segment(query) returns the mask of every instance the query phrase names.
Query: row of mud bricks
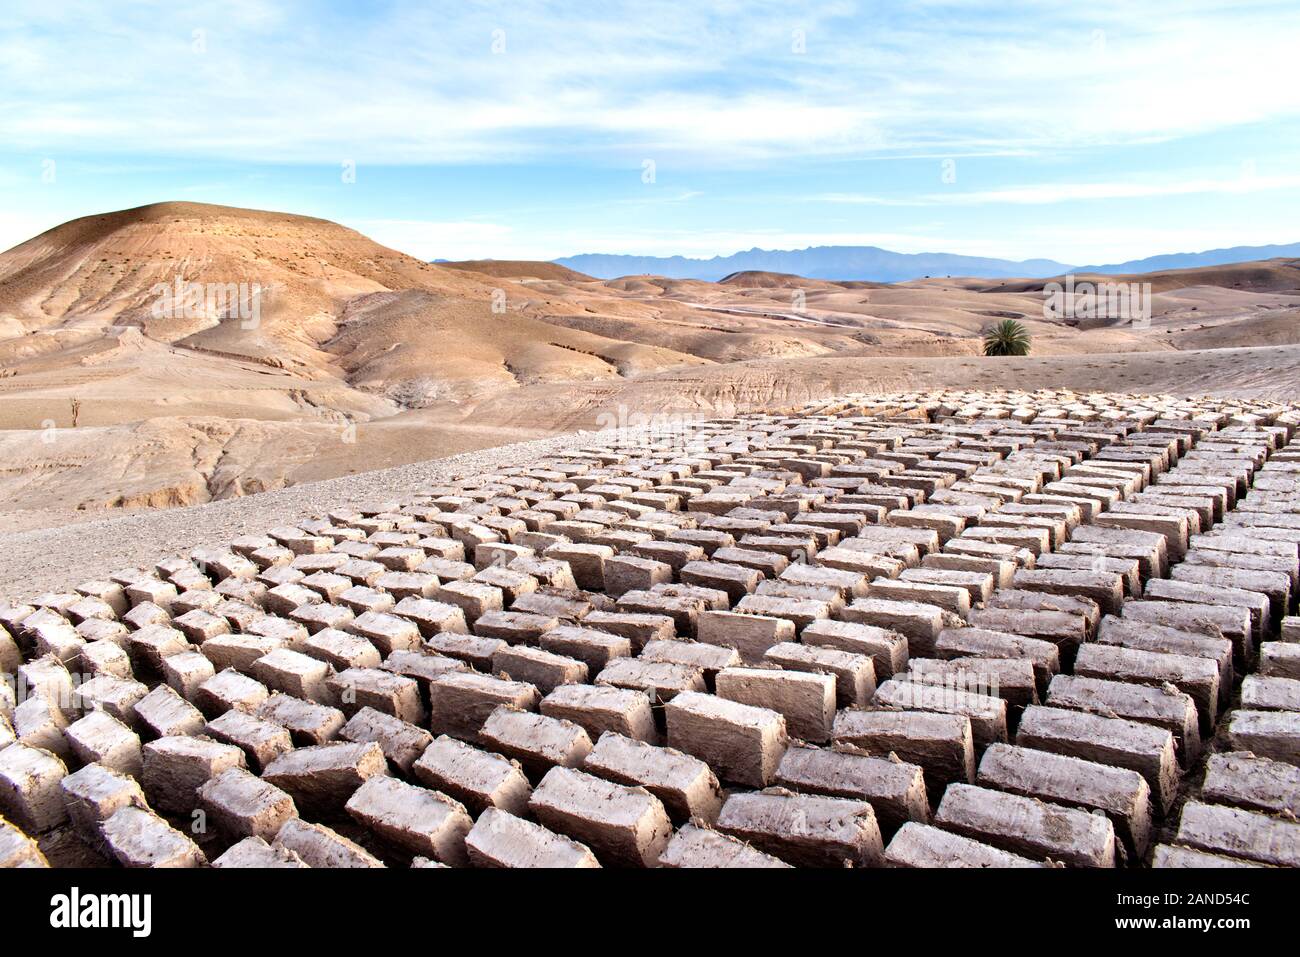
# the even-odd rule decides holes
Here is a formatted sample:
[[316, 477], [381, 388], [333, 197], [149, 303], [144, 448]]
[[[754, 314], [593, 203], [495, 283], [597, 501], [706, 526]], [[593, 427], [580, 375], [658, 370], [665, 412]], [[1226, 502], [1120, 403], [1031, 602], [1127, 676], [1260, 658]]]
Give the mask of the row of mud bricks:
[[847, 396], [783, 414], [750, 415], [637, 434], [427, 489], [410, 500], [348, 504], [317, 518], [11, 604], [0, 610], [0, 864], [166, 866], [1160, 867], [1300, 866], [1300, 619], [1291, 616], [1300, 565], [1300, 408], [1255, 401], [1094, 394], [945, 392]]

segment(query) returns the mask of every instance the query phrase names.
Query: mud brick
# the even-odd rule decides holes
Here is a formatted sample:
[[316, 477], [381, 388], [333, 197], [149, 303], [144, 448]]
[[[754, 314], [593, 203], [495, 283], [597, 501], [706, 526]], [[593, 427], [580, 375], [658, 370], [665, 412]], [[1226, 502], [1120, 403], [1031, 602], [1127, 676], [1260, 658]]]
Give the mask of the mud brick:
[[324, 629], [311, 636], [296, 649], [304, 654], [322, 661], [339, 670], [355, 667], [378, 667], [382, 660], [381, 655], [377, 648], [366, 639], [335, 629]]
[[532, 788], [518, 763], [500, 755], [480, 750], [447, 736], [441, 736], [431, 742], [410, 768], [418, 780], [464, 804], [472, 813], [478, 814], [497, 809], [514, 814], [525, 814]]
[[614, 597], [618, 597], [629, 591], [650, 589], [656, 584], [673, 582], [673, 567], [665, 562], [630, 555], [622, 556], [616, 555], [604, 560], [604, 591]]
[[198, 805], [197, 789], [206, 781], [229, 768], [242, 768], [246, 765], [243, 753], [239, 748], [207, 739], [182, 736], [166, 736], [144, 746], [143, 753], [143, 769], [141, 783], [152, 805], [159, 811], [188, 816]]
[[334, 739], [346, 722], [344, 714], [338, 709], [276, 692], [272, 695], [256, 710], [255, 717], [281, 726], [289, 731], [295, 744], [302, 746], [320, 745]]
[[659, 859], [658, 867], [679, 869], [690, 868], [783, 868], [791, 866], [782, 861], [758, 850], [741, 840], [695, 824], [686, 824], [676, 833]]
[[1032, 665], [1039, 694], [1044, 693], [1050, 680], [1060, 671], [1059, 652], [1056, 645], [1047, 641], [979, 627], [944, 629], [935, 642], [935, 657], [946, 660], [983, 658], [996, 659], [1020, 659]]
[[604, 571], [605, 563], [616, 556], [615, 550], [608, 545], [582, 544], [566, 542], [550, 546], [543, 554], [546, 558], [565, 562], [569, 565], [578, 587], [593, 590], [601, 590], [605, 589]]
[[1153, 600], [1223, 605], [1244, 608], [1250, 613], [1254, 640], [1258, 641], [1263, 639], [1270, 628], [1271, 615], [1268, 596], [1264, 594], [1226, 586], [1204, 584], [1181, 580], [1153, 579], [1148, 584], [1143, 596]]
[[1080, 649], [1073, 669], [1077, 676], [1130, 682], [1155, 686], [1170, 684], [1187, 694], [1196, 702], [1202, 730], [1207, 733], [1212, 730], [1217, 713], [1220, 670], [1214, 661], [1184, 655], [1156, 653], [1100, 644], [1089, 644]]
[[1043, 867], [1040, 863], [960, 835], [918, 822], [910, 822], [903, 825], [885, 849], [883, 861], [887, 866], [903, 868], [974, 868]]
[[627, 866], [654, 866], [665, 849], [672, 834], [672, 825], [661, 802], [644, 788], [621, 786], [569, 768], [556, 767], [549, 772], [534, 791], [529, 803], [530, 810], [542, 824], [582, 841], [591, 847], [602, 861]]
[[341, 812], [346, 801], [360, 785], [370, 778], [388, 774], [387, 765], [381, 747], [375, 742], [356, 743], [335, 742], [327, 744], [300, 748], [276, 758], [263, 772], [262, 779], [288, 792], [302, 812], [316, 815], [333, 816]]
[[540, 697], [536, 687], [530, 684], [467, 672], [463, 673], [449, 673], [430, 682], [430, 729], [436, 734], [445, 734], [471, 741], [475, 740], [490, 714], [501, 704], [524, 710], [535, 708]]
[[1161, 844], [1156, 846], [1152, 855], [1151, 866], [1158, 869], [1181, 868], [1234, 868], [1267, 867], [1272, 866], [1226, 855], [1216, 854], [1176, 845]]
[[883, 852], [881, 835], [870, 803], [840, 798], [796, 794], [778, 788], [761, 792], [734, 794], [727, 799], [718, 818], [717, 827], [721, 831], [744, 840], [792, 864], [816, 867], [853, 866], [872, 866], [880, 863]]
[[75, 712], [76, 698], [72, 676], [62, 661], [52, 656], [46, 655], [21, 666], [17, 672], [17, 688], [26, 688], [28, 696], [39, 695], [71, 717]]
[[757, 595], [747, 595], [735, 605], [735, 611], [742, 614], [789, 619], [800, 630], [820, 620], [829, 619], [831, 610], [830, 605], [824, 601]]
[[309, 633], [315, 633], [325, 629], [341, 629], [346, 627], [355, 617], [350, 609], [342, 606], [321, 603], [312, 605], [301, 606], [288, 614], [290, 619], [304, 626]]
[[983, 541], [972, 538], [960, 538], [951, 540], [945, 544], [943, 554], [992, 560], [1011, 562], [1017, 567], [1032, 568], [1036, 563], [1036, 556], [1034, 552], [1014, 545], [990, 541]]
[[1024, 637], [1049, 642], [1068, 651], [1073, 649], [1091, 637], [1087, 618], [1077, 614], [1058, 611], [1043, 611], [1009, 608], [985, 608], [972, 611], [968, 618], [969, 625], [983, 630], [1015, 634]]
[[324, 825], [306, 822], [299, 818], [290, 818], [280, 829], [272, 846], [273, 850], [291, 852], [311, 868], [383, 868], [384, 864], [359, 845]]
[[[965, 616], [970, 610], [971, 602], [969, 592], [963, 587], [942, 585], [898, 579], [878, 578], [871, 582], [868, 600], [884, 600], [899, 603], [922, 604], [934, 606], [958, 616]], [[858, 606], [859, 602], [854, 602], [851, 607]]]
[[1116, 863], [1116, 840], [1113, 825], [1106, 817], [1067, 807], [1017, 795], [964, 784], [954, 784], [946, 791], [935, 816], [935, 824], [1027, 857], [1057, 860], [1077, 867], [1114, 867]]
[[59, 785], [69, 818], [78, 835], [85, 842], [95, 846], [99, 840], [99, 826], [121, 808], [129, 806], [148, 808], [146, 798], [137, 780], [92, 762], [74, 773], [63, 778]]
[[[959, 540], [1009, 545], [1017, 549], [1026, 549], [1035, 556], [1051, 550], [1053, 539], [1053, 529], [1032, 526], [1020, 522], [1012, 523], [1008, 520], [998, 520], [996, 516], [991, 516], [986, 519], [986, 523], [969, 528], [962, 532]], [[956, 540], [950, 540], [947, 544], [952, 545]]]
[[28, 697], [14, 708], [12, 714], [12, 730], [6, 726], [7, 737], [14, 738], [26, 746], [45, 749], [65, 761], [73, 761], [72, 747], [64, 735], [69, 723], [68, 717], [47, 698], [42, 695]]
[[764, 656], [763, 662], [790, 670], [825, 674], [836, 678], [836, 704], [841, 707], [864, 706], [870, 701], [876, 690], [874, 661], [870, 656], [843, 651], [833, 648], [787, 642], [770, 647]]
[[723, 781], [762, 787], [770, 782], [787, 741], [785, 719], [777, 712], [694, 692], [683, 692], [665, 706], [669, 746], [705, 761]]
[[1038, 703], [1037, 679], [1031, 662], [1017, 658], [971, 657], [955, 657], [948, 659], [912, 659], [903, 680], [949, 687], [991, 695], [1003, 699], [1009, 708], [1019, 708]]
[[1017, 566], [1011, 562], [995, 558], [988, 558], [970, 555], [946, 554], [928, 554], [922, 563], [922, 569], [937, 571], [960, 572], [982, 576], [981, 581], [986, 577], [991, 583], [991, 588], [1008, 587]]
[[1164, 729], [1130, 720], [1044, 706], [1033, 706], [1025, 710], [1018, 728], [1015, 744], [1137, 771], [1145, 778], [1151, 790], [1152, 800], [1159, 813], [1167, 811], [1176, 796], [1178, 773], [1172, 734]]
[[504, 567], [514, 560], [520, 558], [530, 558], [535, 556], [535, 552], [530, 548], [505, 542], [480, 543], [474, 547], [473, 556], [473, 563], [477, 569], [481, 570], [493, 566]]
[[502, 810], [488, 808], [480, 817], [466, 837], [465, 842], [470, 862], [477, 867], [524, 868], [599, 868], [600, 864], [590, 849], [582, 844]]
[[783, 714], [790, 735], [812, 742], [823, 742], [829, 739], [835, 714], [836, 679], [830, 674], [753, 668], [728, 668], [719, 672], [717, 678], [718, 697]]
[[227, 669], [200, 684], [191, 699], [206, 715], [215, 716], [232, 709], [248, 713], [256, 711], [270, 695], [266, 685], [231, 669]]
[[860, 575], [871, 578], [896, 576], [906, 566], [905, 562], [897, 558], [863, 549], [844, 547], [833, 547], [825, 550], [817, 556], [817, 567], [832, 569]]
[[715, 819], [723, 801], [721, 789], [714, 774], [704, 762], [676, 750], [654, 746], [613, 732], [607, 732], [601, 737], [596, 746], [583, 762], [582, 769], [592, 774], [625, 785], [643, 787], [660, 800], [675, 821], [684, 822], [691, 820], [710, 821]]
[[484, 637], [500, 639], [511, 644], [535, 644], [541, 635], [559, 625], [559, 620], [555, 617], [515, 611], [493, 611], [480, 616], [474, 623], [473, 628], [474, 634]]
[[999, 698], [984, 694], [963, 690], [961, 677], [950, 674], [915, 676], [908, 672], [908, 681], [896, 676], [880, 685], [873, 701], [875, 707], [896, 710], [946, 713], [965, 717], [970, 720], [974, 743], [980, 751], [989, 744], [1007, 741], [1006, 702]]
[[707, 684], [711, 685], [718, 671], [739, 664], [741, 659], [735, 648], [698, 641], [666, 640], [656, 640], [646, 644], [638, 660], [645, 662], [660, 662], [677, 664], [702, 670]]
[[166, 685], [160, 685], [137, 701], [134, 708], [135, 725], [144, 737], [158, 737], [194, 735], [201, 732], [205, 723], [203, 713]]
[[1112, 614], [1117, 612], [1124, 599], [1124, 580], [1121, 576], [1105, 571], [1085, 571], [1063, 570], [1039, 567], [1031, 570], [1020, 570], [1013, 578], [1013, 588], [1056, 595], [1083, 597], [1095, 601], [1103, 613]]
[[161, 670], [162, 660], [168, 656], [190, 650], [191, 646], [182, 633], [175, 629], [161, 625], [150, 625], [131, 633], [129, 641], [128, 651], [135, 671], [156, 673]]
[[283, 791], [241, 768], [230, 768], [214, 776], [199, 787], [197, 793], [201, 807], [209, 816], [220, 833], [233, 840], [249, 837], [274, 838], [285, 821], [298, 815], [292, 798]]
[[1218, 704], [1221, 709], [1227, 705], [1233, 682], [1233, 645], [1227, 639], [1210, 634], [1208, 628], [1203, 632], [1194, 632], [1137, 621], [1108, 617], [1102, 623], [1097, 640], [1099, 644], [1118, 646], [1138, 651], [1178, 655], [1204, 659], [1214, 664], [1218, 672], [1219, 690]]
[[875, 626], [848, 622], [824, 620], [816, 622], [805, 628], [802, 634], [802, 643], [809, 646], [833, 649], [866, 656], [872, 659], [877, 680], [883, 680], [905, 669], [908, 659], [908, 641], [904, 636], [893, 631]]
[[843, 611], [843, 618], [849, 622], [873, 626], [900, 633], [907, 638], [909, 655], [929, 655], [939, 634], [943, 629], [960, 623], [960, 618], [935, 605], [913, 601], [900, 601], [874, 597], [855, 600]]
[[[354, 587], [364, 587], [354, 586], [351, 579], [342, 575], [329, 572], [319, 572], [303, 578], [299, 584], [316, 592], [326, 602], [333, 602]], [[377, 592], [373, 594], [383, 594]]]
[[1277, 642], [1266, 642], [1260, 645], [1260, 661], [1259, 670], [1261, 675], [1295, 680], [1300, 679], [1300, 644], [1279, 641]]
[[1229, 713], [1225, 736], [1229, 747], [1234, 750], [1249, 751], [1259, 756], [1300, 766], [1300, 713], [1275, 711], [1267, 712], [1241, 709]]
[[592, 748], [591, 739], [580, 725], [567, 720], [516, 710], [502, 706], [492, 712], [478, 735], [483, 746], [519, 762], [532, 779], [539, 779], [553, 767], [579, 768]]
[[987, 749], [977, 772], [977, 783], [982, 786], [1089, 811], [1101, 811], [1110, 819], [1130, 858], [1139, 860], [1145, 853], [1151, 830], [1150, 792], [1146, 781], [1136, 772], [1048, 752], [999, 744]]
[[892, 752], [904, 761], [921, 767], [925, 775], [927, 790], [932, 794], [941, 794], [946, 785], [955, 781], [973, 782], [975, 771], [974, 742], [970, 720], [963, 715], [917, 711], [873, 711], [846, 709], [836, 715], [833, 730], [833, 738], [837, 746], [849, 745], [872, 755], [886, 757]]
[[172, 601], [178, 597], [179, 592], [176, 586], [170, 583], [148, 578], [142, 578], [133, 582], [124, 589], [127, 599], [133, 608], [144, 603], [149, 603], [161, 609], [170, 615]]
[[[968, 611], [971, 604], [987, 601], [995, 586], [994, 576], [982, 571], [945, 570], [931, 567], [905, 569], [899, 576], [899, 583], [945, 589], [957, 588], [967, 591], [968, 599], [964, 606]], [[945, 591], [935, 593], [947, 600], [933, 602], [952, 611], [959, 611], [963, 604], [960, 600], [948, 598], [949, 592]], [[932, 558], [939, 559], [943, 556], [927, 556], [927, 562]]]
[[462, 672], [468, 670], [468, 665], [463, 661], [436, 653], [429, 649], [418, 651], [396, 651], [389, 655], [380, 666], [385, 670], [415, 680], [420, 689], [421, 700], [427, 702], [430, 682], [444, 674], [451, 672]]
[[571, 622], [583, 619], [593, 610], [593, 604], [581, 592], [540, 591], [523, 595], [514, 602], [512, 610], [558, 619], [562, 622]]
[[99, 675], [103, 674], [128, 680], [134, 676], [129, 657], [120, 645], [111, 640], [96, 640], [88, 643], [81, 648], [81, 662], [83, 667], [92, 674]]
[[1288, 642], [1300, 642], [1300, 617], [1293, 616], [1284, 618], [1281, 623], [1281, 640]]
[[[394, 608], [392, 614], [408, 620], [416, 625], [421, 635], [427, 638], [440, 633], [469, 633], [465, 612], [458, 606], [439, 600], [420, 599], [408, 597], [399, 602]], [[363, 616], [349, 629], [374, 640], [374, 636], [358, 629], [359, 623], [368, 616]], [[502, 610], [498, 604], [497, 610]]]
[[1243, 709], [1258, 710], [1300, 711], [1300, 681], [1286, 678], [1276, 677], [1247, 676], [1241, 684], [1240, 705]]
[[1061, 551], [1069, 553], [1089, 553], [1093, 547], [1100, 548], [1107, 556], [1130, 558], [1138, 561], [1143, 579], [1165, 576], [1169, 560], [1168, 542], [1164, 535], [1158, 533], [1107, 527], [1100, 525], [1084, 525], [1077, 528], [1068, 542], [1061, 546]]
[[272, 868], [307, 868], [308, 866], [296, 853], [282, 846], [268, 844], [265, 840], [259, 837], [249, 837], [233, 845], [223, 854], [211, 862], [211, 867], [228, 869], [245, 868], [267, 869]]
[[370, 778], [356, 790], [346, 804], [346, 810], [353, 819], [389, 843], [452, 866], [463, 866], [469, 863], [465, 848], [465, 838], [474, 823], [464, 806], [444, 795], [388, 777], [377, 776]]
[[328, 678], [326, 683], [331, 697], [346, 714], [350, 715], [363, 708], [369, 707], [407, 722], [418, 724], [423, 721], [425, 712], [418, 683], [413, 679], [390, 671], [373, 668], [351, 668]]
[[163, 660], [162, 667], [162, 675], [166, 683], [188, 699], [192, 699], [199, 686], [215, 675], [215, 670], [210, 660], [198, 651], [193, 651], [173, 655]]
[[[558, 560], [533, 557], [521, 557], [511, 561], [507, 567], [509, 571], [525, 574], [537, 581], [539, 585], [552, 588], [574, 590], [579, 587], [568, 562]], [[547, 542], [546, 548], [554, 543]], [[541, 536], [549, 539], [554, 536]]]
[[48, 752], [15, 742], [0, 750], [0, 814], [30, 834], [37, 834], [58, 826], [68, 819], [60, 784], [67, 774], [67, 768], [58, 757]]
[[793, 745], [783, 755], [775, 776], [775, 784], [801, 792], [866, 801], [873, 806], [881, 831], [889, 836], [908, 821], [926, 822], [930, 817], [922, 769], [918, 766], [887, 758], [874, 757], [849, 750], [831, 750]]
[[762, 573], [754, 568], [738, 564], [730, 564], [715, 560], [708, 561], [694, 561], [687, 564], [680, 569], [680, 576], [683, 583], [719, 589], [726, 593], [731, 603], [739, 602], [755, 590], [762, 577]]
[[1293, 867], [1300, 866], [1300, 825], [1295, 820], [1234, 808], [1190, 802], [1184, 806], [1176, 838], [1180, 843], [1212, 853], [1225, 854], [1277, 866]]
[[295, 583], [283, 583], [275, 586], [268, 591], [264, 600], [264, 608], [271, 614], [289, 616], [301, 606], [322, 603], [322, 598], [318, 593]]
[[536, 687], [540, 693], [546, 694], [563, 684], [586, 682], [588, 675], [588, 667], [584, 662], [540, 649], [524, 646], [502, 646], [492, 655], [492, 671], [500, 676], [530, 683]]
[[677, 694], [685, 692], [703, 692], [706, 688], [705, 676], [702, 668], [671, 662], [658, 662], [627, 658], [619, 658], [614, 660], [597, 674], [594, 682], [598, 685], [605, 685], [645, 692], [657, 704], [669, 701]]
[[726, 611], [705, 611], [699, 618], [697, 632], [700, 640], [707, 643], [735, 648], [745, 661], [759, 661], [768, 648], [783, 641], [792, 641], [795, 635], [795, 623], [789, 619], [770, 616], [738, 613]]
[[1201, 796], [1207, 802], [1232, 805], [1246, 809], [1281, 815], [1290, 815], [1293, 820], [1300, 809], [1300, 767], [1256, 756], [1248, 752], [1231, 752], [1211, 755], [1207, 763]]
[[701, 548], [701, 555], [691, 558], [691, 562], [711, 559], [717, 562], [744, 567], [758, 572], [761, 576], [768, 578], [783, 574], [791, 565], [790, 559], [781, 553], [754, 550], [749, 548], [723, 547], [715, 548], [711, 554], [705, 554]]
[[276, 649], [253, 664], [253, 675], [270, 689], [306, 699], [332, 704], [327, 681], [332, 672], [328, 663], [289, 649]]
[[[302, 624], [272, 615], [267, 615], [254, 621], [246, 630], [251, 635], [273, 639], [280, 647], [296, 647], [309, 636], [307, 630]], [[223, 639], [212, 639], [216, 641]]]
[[[1290, 607], [1292, 598], [1292, 583], [1290, 575], [1274, 572], [1246, 569], [1227, 568], [1182, 564], [1170, 569], [1173, 580], [1211, 586], [1206, 590], [1231, 589], [1268, 595], [1272, 620], [1279, 620], [1285, 616]], [[1268, 625], [1267, 618], [1262, 626], [1266, 629]], [[1259, 617], [1258, 613], [1254, 613], [1255, 619]]]
[[139, 778], [142, 768], [141, 742], [138, 735], [120, 721], [103, 711], [94, 711], [68, 726], [63, 733], [78, 761], [84, 764], [97, 763], [111, 770]]
[[1245, 608], [1197, 603], [1143, 600], [1126, 602], [1121, 611], [1123, 619], [1136, 624], [1158, 625], [1179, 630], [1198, 632], [1214, 638], [1227, 638], [1232, 642], [1236, 659], [1243, 661], [1251, 656], [1252, 629], [1249, 611]]
[[645, 693], [628, 689], [596, 685], [570, 684], [557, 687], [540, 701], [539, 710], [546, 716], [570, 721], [585, 729], [590, 739], [594, 741], [608, 731], [652, 744], [658, 741], [650, 699]]
[[132, 868], [170, 868], [201, 867], [207, 864], [205, 855], [189, 837], [174, 828], [151, 810], [134, 806], [126, 806], [117, 811], [101, 825], [100, 832], [102, 843], [110, 857], [122, 866]]
[[292, 750], [293, 744], [288, 730], [276, 724], [236, 710], [230, 710], [209, 722], [203, 730], [204, 734], [219, 742], [236, 746], [243, 751], [249, 767], [259, 772], [280, 755]]
[[560, 626], [550, 628], [540, 636], [539, 643], [543, 649], [557, 655], [565, 655], [584, 662], [591, 674], [603, 669], [612, 659], [632, 656], [632, 641], [626, 637], [594, 628], [572, 626]]
[[254, 662], [277, 648], [286, 647], [282, 639], [256, 635], [232, 634], [213, 639], [203, 644], [199, 650], [212, 664], [215, 670], [233, 669], [245, 673], [251, 672]]
[[434, 636], [426, 642], [425, 649], [435, 654], [456, 659], [478, 670], [491, 671], [493, 654], [506, 646], [505, 642], [495, 638], [481, 638], [458, 634], [449, 633]]

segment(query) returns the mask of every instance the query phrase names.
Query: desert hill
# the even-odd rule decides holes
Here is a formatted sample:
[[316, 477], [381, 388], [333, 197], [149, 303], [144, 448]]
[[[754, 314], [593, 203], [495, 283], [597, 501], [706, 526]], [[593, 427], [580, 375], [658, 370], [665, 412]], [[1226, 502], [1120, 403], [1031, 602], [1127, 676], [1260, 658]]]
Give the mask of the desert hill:
[[[1068, 377], [1073, 388], [1132, 389], [1148, 376], [1175, 393], [1183, 380], [1201, 391], [1300, 392], [1286, 348], [1300, 343], [1300, 269], [1294, 259], [1135, 276], [1154, 285], [1152, 326], [1087, 328], [1045, 314], [1041, 279], [935, 278], [895, 284], [822, 280], [769, 271], [743, 271], [718, 282], [640, 274], [601, 281], [551, 263], [486, 261], [429, 265], [326, 219], [191, 203], [163, 203], [71, 221], [0, 255], [0, 522], [21, 526], [67, 522], [71, 510], [170, 506], [252, 493], [372, 468], [401, 464], [667, 410], [721, 414], [888, 382], [893, 388], [959, 379], [995, 388], [1005, 376], [1050, 384], [1051, 376]], [[1034, 338], [1032, 357], [1012, 363], [980, 358], [982, 332], [1003, 317], [1023, 321]], [[180, 277], [183, 289], [258, 287], [257, 315], [249, 319], [239, 301], [199, 299], [196, 308], [158, 309]]]

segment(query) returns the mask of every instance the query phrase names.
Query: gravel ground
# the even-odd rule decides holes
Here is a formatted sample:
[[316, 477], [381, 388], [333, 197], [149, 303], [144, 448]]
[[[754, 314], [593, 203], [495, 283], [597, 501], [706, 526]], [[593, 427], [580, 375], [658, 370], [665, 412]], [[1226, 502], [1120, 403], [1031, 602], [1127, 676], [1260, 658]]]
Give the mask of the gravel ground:
[[241, 498], [176, 509], [136, 512], [116, 517], [39, 530], [0, 533], [0, 602], [22, 600], [52, 590], [70, 590], [79, 583], [129, 567], [149, 568], [163, 558], [186, 553], [198, 546], [220, 546], [242, 535], [262, 533], [273, 527], [319, 516], [336, 507], [391, 498], [404, 499], [451, 478], [529, 462], [549, 454], [569, 450], [611, 437], [612, 433], [571, 433], [544, 439], [469, 452], [399, 467], [368, 472]]

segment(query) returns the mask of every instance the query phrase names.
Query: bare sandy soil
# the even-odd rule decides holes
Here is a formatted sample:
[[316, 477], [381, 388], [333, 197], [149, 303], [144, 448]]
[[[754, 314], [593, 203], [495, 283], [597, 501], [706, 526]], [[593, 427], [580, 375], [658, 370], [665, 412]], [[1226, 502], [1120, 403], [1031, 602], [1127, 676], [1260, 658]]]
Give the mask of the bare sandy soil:
[[[1044, 317], [1042, 280], [933, 279], [895, 285], [816, 281], [768, 273], [741, 273], [716, 284], [646, 276], [600, 281], [552, 264], [499, 262], [425, 264], [325, 220], [196, 204], [167, 203], [73, 221], [0, 255], [0, 529], [17, 530], [69, 525], [126, 513], [230, 499], [577, 430], [643, 422], [662, 415], [715, 415], [798, 403], [845, 391], [953, 386], [1228, 394], [1278, 398], [1300, 397], [1300, 267], [1283, 260], [1145, 276], [1155, 291], [1149, 330]], [[159, 310], [160, 289], [178, 278], [207, 290], [245, 283], [261, 290], [254, 319], [211, 296], [190, 309]], [[1033, 357], [988, 360], [980, 355], [982, 331], [1008, 316], [1024, 322], [1033, 337]]]

